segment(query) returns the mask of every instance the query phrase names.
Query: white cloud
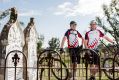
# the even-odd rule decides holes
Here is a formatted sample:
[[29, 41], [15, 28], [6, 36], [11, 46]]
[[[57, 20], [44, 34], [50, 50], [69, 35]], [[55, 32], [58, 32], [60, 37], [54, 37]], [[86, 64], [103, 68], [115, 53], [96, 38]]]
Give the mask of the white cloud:
[[0, 2], [10, 2], [12, 0], [0, 0]]
[[107, 4], [107, 5], [112, 1], [110, 0], [77, 0], [77, 2], [78, 3], [74, 4], [70, 2], [64, 2], [64, 3], [57, 6], [57, 11], [53, 14], [58, 15], [72, 16], [76, 16], [81, 15], [82, 16], [83, 14], [83, 16], [87, 15], [102, 16], [103, 14], [102, 6], [103, 4]]
[[27, 16], [41, 16], [41, 13], [39, 11], [31, 10], [30, 11], [26, 11], [19, 13], [19, 16], [24, 16], [22, 17]]

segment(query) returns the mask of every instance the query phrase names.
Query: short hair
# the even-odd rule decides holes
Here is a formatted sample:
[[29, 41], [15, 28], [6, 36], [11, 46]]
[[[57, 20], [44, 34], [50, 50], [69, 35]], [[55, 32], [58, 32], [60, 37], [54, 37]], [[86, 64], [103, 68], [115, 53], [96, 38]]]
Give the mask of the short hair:
[[75, 24], [77, 25], [78, 24], [74, 21], [72, 21], [71, 20], [70, 25]]
[[94, 20], [93, 19], [90, 23], [90, 25], [94, 23], [96, 24], [98, 23]]

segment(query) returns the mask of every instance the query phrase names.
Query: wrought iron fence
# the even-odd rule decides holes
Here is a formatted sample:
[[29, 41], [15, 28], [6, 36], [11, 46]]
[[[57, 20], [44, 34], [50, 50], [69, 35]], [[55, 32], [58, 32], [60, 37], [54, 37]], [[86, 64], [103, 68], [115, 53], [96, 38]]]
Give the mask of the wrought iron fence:
[[[7, 51], [8, 49], [5, 48], [9, 45], [8, 40], [9, 41], [8, 37], [10, 33], [10, 28], [14, 26], [14, 24], [17, 24], [17, 13], [16, 8], [12, 8], [5, 11], [5, 15], [4, 15], [0, 18], [3, 18], [9, 14], [10, 14], [10, 19], [3, 29], [0, 36], [0, 72], [0, 80], [9, 80], [9, 79], [11, 80], [8, 76], [12, 75], [14, 78], [14, 80], [29, 80], [29, 73], [28, 75], [29, 70], [36, 71], [36, 76], [32, 76], [35, 77], [36, 77], [37, 80], [68, 80], [72, 74], [72, 76], [73, 80], [76, 78], [79, 80], [87, 80], [90, 78], [92, 70], [97, 70], [97, 74], [95, 75], [96, 79], [101, 80], [119, 80], [119, 50], [118, 50], [113, 53], [117, 53], [112, 57], [110, 57], [106, 58], [106, 56], [101, 54], [89, 49], [84, 49], [80, 51], [80, 64], [75, 68], [70, 66], [72, 65], [69, 53], [66, 53], [61, 55], [57, 52], [52, 50], [44, 50], [43, 52], [39, 53], [41, 55], [38, 55], [37, 61], [35, 64], [38, 66], [29, 67], [27, 63], [31, 61], [28, 60], [29, 57], [33, 57], [27, 55], [33, 53], [28, 53], [29, 39], [30, 36], [36, 36], [36, 37], [34, 37], [30, 38], [34, 40], [31, 41], [36, 43], [36, 41], [37, 41], [36, 31], [34, 27], [34, 18], [31, 18], [29, 23], [25, 30], [24, 29], [25, 44], [23, 52], [19, 50], [14, 50], [15, 45], [18, 44], [19, 49], [21, 49], [21, 45], [23, 49], [22, 40], [20, 45], [19, 43], [19, 40], [16, 40], [16, 38], [12, 39], [13, 41], [10, 45], [12, 45], [10, 49], [10, 51], [8, 54]], [[94, 63], [96, 60], [98, 60], [98, 66], [99, 67], [91, 69], [93, 68], [89, 66], [96, 64]], [[17, 32], [14, 32], [13, 37], [14, 35], [14, 34], [18, 33], [19, 30], [19, 35], [20, 35], [24, 33], [20, 30], [20, 26], [19, 29], [17, 26]], [[19, 66], [17, 65], [22, 61], [23, 66]], [[34, 35], [30, 35], [30, 31], [33, 33], [35, 30], [35, 34]], [[9, 74], [8, 71], [10, 69], [14, 72]], [[12, 66], [8, 66], [10, 65], [7, 63], [11, 63], [12, 60]], [[23, 73], [21, 74], [19, 74], [18, 69]], [[17, 76], [21, 76], [22, 74], [23, 79]], [[18, 38], [20, 39], [23, 37], [21, 36]], [[34, 53], [36, 51], [35, 47], [34, 49]], [[11, 56], [8, 56], [12, 54], [12, 58]], [[24, 57], [19, 57], [22, 55]], [[95, 55], [96, 57], [98, 59], [95, 59]], [[13, 47], [13, 43], [15, 43], [14, 45]], [[36, 47], [37, 44], [34, 45]], [[15, 35], [15, 36], [19, 36], [17, 35]], [[29, 45], [32, 46], [34, 46], [33, 45]], [[15, 31], [14, 28], [13, 30]], [[34, 47], [30, 48], [31, 49]], [[75, 74], [76, 71], [76, 76]], [[109, 48], [108, 50], [110, 50]], [[7, 56], [6, 54], [7, 52]], [[104, 52], [103, 54], [105, 54]], [[16, 41], [16, 44], [15, 42]], [[108, 51], [107, 52], [108, 54]], [[34, 61], [35, 63], [35, 60]], [[7, 79], [6, 78], [7, 76]]]
[[[7, 73], [7, 69], [13, 68], [14, 69], [14, 73], [11, 74], [14, 74], [14, 80], [19, 80], [21, 79], [17, 79], [18, 73], [16, 77], [16, 74], [17, 68], [20, 68], [25, 70], [24, 75], [23, 73], [24, 77], [25, 75], [24, 80], [28, 80], [29, 75], [28, 74], [28, 69], [36, 69], [37, 71], [37, 80], [68, 80], [70, 75], [70, 71], [72, 68], [70, 67], [71, 61], [68, 53], [62, 54], [61, 56], [58, 52], [51, 50], [44, 50], [43, 53], [42, 51], [38, 57], [37, 63], [37, 67], [27, 67], [27, 60], [26, 56], [22, 52], [18, 50], [14, 50], [14, 51], [9, 52], [6, 57], [4, 62], [4, 66], [1, 66], [0, 68], [5, 70], [1, 73], [5, 73], [1, 76], [5, 77], [0, 79], [2, 80], [6, 80], [6, 75], [8, 75]], [[117, 60], [117, 54], [116, 54], [112, 62], [110, 60], [108, 64], [112, 64], [112, 66], [111, 67], [107, 67], [105, 62], [104, 64], [102, 63], [106, 60], [102, 60], [102, 58], [100, 58], [99, 63], [99, 68], [97, 73], [95, 77], [96, 77], [97, 80], [118, 80], [119, 78], [119, 62]], [[76, 80], [87, 80], [89, 79], [91, 74], [90, 71], [91, 67], [90, 69], [90, 59], [94, 59], [93, 58], [88, 56], [92, 54], [92, 50], [87, 49], [83, 49], [82, 51], [81, 49], [80, 56], [81, 58], [80, 63], [76, 69], [76, 76], [72, 76], [78, 79]], [[25, 59], [25, 62], [22, 63], [26, 63], [26, 66], [22, 67], [18, 67], [17, 64], [19, 64], [19, 60], [20, 60], [19, 54], [22, 54], [24, 59]], [[7, 62], [10, 62], [6, 60], [8, 59], [6, 58], [8, 58], [10, 54], [14, 54], [12, 58], [12, 59], [14, 66], [15, 67], [9, 67], [7, 66]], [[93, 52], [98, 56], [99, 56], [94, 50]], [[106, 76], [103, 72], [104, 70], [107, 74]], [[116, 64], [114, 63], [117, 62]], [[109, 78], [110, 77], [112, 78]]]

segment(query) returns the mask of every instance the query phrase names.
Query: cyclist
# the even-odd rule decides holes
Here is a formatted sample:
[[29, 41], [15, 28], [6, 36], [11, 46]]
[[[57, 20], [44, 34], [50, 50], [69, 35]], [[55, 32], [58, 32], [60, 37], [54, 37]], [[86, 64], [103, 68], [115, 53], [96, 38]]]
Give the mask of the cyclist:
[[[106, 36], [99, 30], [97, 28], [97, 24], [95, 20], [92, 20], [90, 23], [90, 31], [86, 32], [85, 37], [85, 47], [91, 49], [92, 49], [96, 52], [98, 53], [98, 49], [97, 48], [99, 45], [99, 41], [101, 37], [112, 43], [113, 43], [113, 40], [112, 40]], [[98, 71], [98, 69], [99, 65], [98, 67], [99, 63], [99, 56], [93, 53], [91, 54], [93, 54], [92, 59], [93, 57], [92, 61], [93, 60], [91, 63], [90, 69], [91, 75], [90, 79], [88, 80], [97, 80], [95, 79], [95, 75]]]
[[79, 65], [80, 61], [80, 57], [79, 52], [81, 48], [81, 46], [79, 46], [79, 43], [78, 38], [81, 38], [82, 40], [82, 44], [84, 41], [84, 40], [80, 33], [76, 30], [77, 23], [75, 21], [71, 21], [70, 24], [70, 29], [67, 30], [63, 38], [61, 43], [61, 47], [60, 51], [61, 53], [64, 52], [63, 47], [66, 40], [67, 38], [68, 44], [69, 53], [71, 60], [71, 66], [70, 64], [71, 69], [69, 77], [69, 79], [74, 79], [76, 75], [76, 68], [78, 63]]

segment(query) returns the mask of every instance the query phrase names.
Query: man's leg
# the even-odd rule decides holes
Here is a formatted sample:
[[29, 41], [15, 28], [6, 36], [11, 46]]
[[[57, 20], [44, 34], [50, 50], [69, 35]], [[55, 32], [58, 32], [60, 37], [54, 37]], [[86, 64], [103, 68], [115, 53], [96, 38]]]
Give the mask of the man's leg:
[[95, 56], [95, 58], [93, 62], [95, 64], [91, 64], [90, 69], [90, 71], [92, 79], [90, 77], [90, 80], [96, 80], [95, 77], [95, 76], [99, 69], [99, 61], [98, 57]]
[[73, 79], [76, 79], [76, 73], [77, 69], [76, 71], [78, 64], [80, 64], [80, 52], [79, 48], [75, 48], [73, 52], [72, 60], [71, 71]]
[[77, 64], [75, 63], [74, 62], [71, 66], [71, 72], [73, 77], [77, 76], [76, 75], [76, 72]]
[[76, 71], [77, 65], [76, 63], [71, 63], [70, 68], [71, 68], [70, 71], [70, 75], [69, 76], [70, 80], [74, 80], [73, 79], [75, 80], [76, 75]]
[[[99, 60], [99, 56], [93, 52], [92, 51], [92, 56], [91, 54], [92, 60], [90, 68], [91, 77], [95, 79], [89, 79], [92, 80], [96, 80], [95, 77], [95, 76], [99, 69], [99, 64], [100, 64]], [[98, 54], [98, 50], [94, 50], [97, 52]]]
[[76, 58], [77, 58], [76, 55], [76, 49], [72, 48], [74, 49], [70, 49], [69, 51], [70, 53], [71, 65], [70, 63], [70, 68], [71, 68], [69, 77], [72, 78], [76, 76], [77, 61]]
[[70, 68], [71, 68], [70, 71], [70, 78], [76, 77], [76, 72], [77, 64], [74, 57], [73, 59], [72, 57], [72, 63], [71, 61]]
[[90, 67], [90, 71], [92, 76], [95, 76], [98, 71], [98, 65], [93, 65], [93, 63]]

